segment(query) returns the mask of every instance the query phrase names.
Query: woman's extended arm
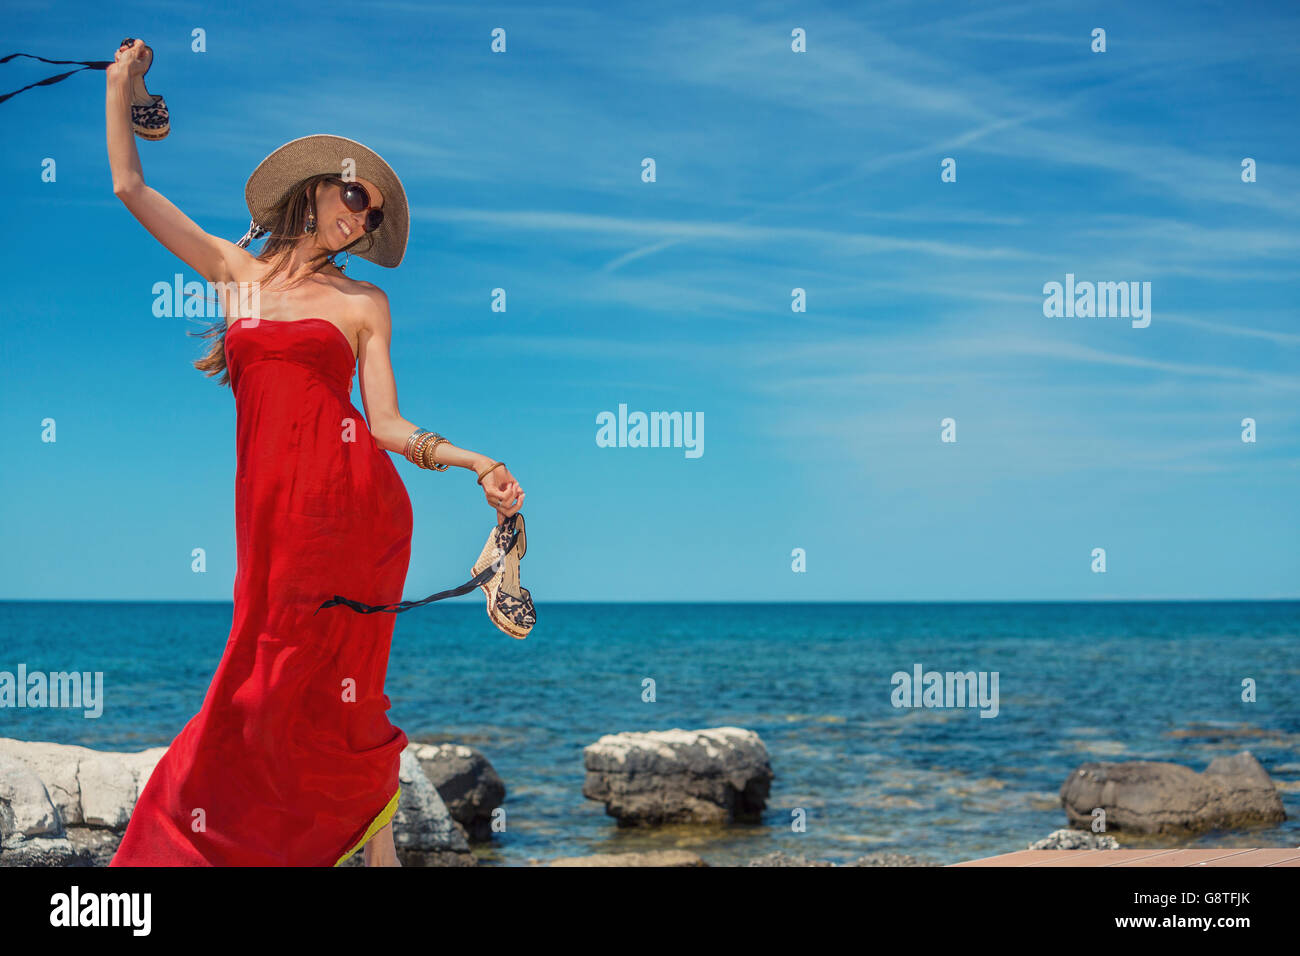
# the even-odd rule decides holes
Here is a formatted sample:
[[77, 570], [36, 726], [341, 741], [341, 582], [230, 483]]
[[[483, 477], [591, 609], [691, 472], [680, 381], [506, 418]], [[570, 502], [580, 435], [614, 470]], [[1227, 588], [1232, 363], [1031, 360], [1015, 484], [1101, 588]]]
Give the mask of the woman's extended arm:
[[[407, 440], [417, 425], [403, 418], [398, 409], [395, 383], [390, 360], [391, 318], [386, 295], [376, 287], [365, 283], [367, 308], [359, 339], [359, 380], [364, 408], [372, 436], [381, 448], [399, 454], [404, 453]], [[482, 482], [487, 502], [503, 516], [514, 514], [522, 508], [524, 493], [506, 466], [492, 470]], [[480, 474], [496, 462], [487, 456], [459, 447], [448, 441], [437, 444], [436, 463], [462, 467]]]
[[151, 55], [142, 40], [137, 39], [132, 46], [119, 48], [113, 64], [107, 69], [106, 126], [107, 143], [114, 193], [149, 232], [173, 253], [210, 282], [225, 282], [239, 279], [235, 274], [249, 257], [245, 250], [230, 242], [208, 234], [158, 192], [145, 184], [131, 121], [131, 88], [133, 76], [144, 74]]

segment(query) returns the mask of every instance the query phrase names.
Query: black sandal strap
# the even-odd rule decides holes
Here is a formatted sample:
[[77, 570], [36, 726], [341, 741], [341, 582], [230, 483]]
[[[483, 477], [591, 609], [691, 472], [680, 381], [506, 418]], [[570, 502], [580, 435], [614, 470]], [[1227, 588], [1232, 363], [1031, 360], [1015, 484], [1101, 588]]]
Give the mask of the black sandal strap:
[[106, 70], [114, 61], [94, 61], [54, 60], [34, 55], [22, 53], [13, 53], [0, 58], [0, 65], [18, 57], [25, 57], [56, 65], [79, 65], [79, 69], [60, 74], [41, 80], [0, 96], [0, 104], [21, 92], [40, 86], [46, 86], [55, 84], [78, 72], [91, 69], [100, 70]]
[[[500, 572], [494, 563], [460, 586], [437, 593], [416, 601], [406, 601], [390, 605], [372, 606], [337, 595], [322, 604], [313, 612], [313, 616], [322, 609], [337, 605], [346, 606], [359, 613], [375, 613], [379, 612], [398, 613], [447, 598], [462, 595], [470, 592]], [[514, 527], [509, 541], [501, 556], [502, 560], [514, 547], [519, 536], [518, 528]]]

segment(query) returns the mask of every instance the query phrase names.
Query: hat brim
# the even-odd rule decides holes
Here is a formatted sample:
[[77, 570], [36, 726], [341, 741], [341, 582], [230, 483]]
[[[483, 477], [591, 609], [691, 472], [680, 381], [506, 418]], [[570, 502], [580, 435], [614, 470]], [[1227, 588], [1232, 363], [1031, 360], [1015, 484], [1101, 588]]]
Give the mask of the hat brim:
[[383, 223], [373, 232], [367, 234], [351, 253], [385, 267], [394, 268], [402, 261], [409, 236], [409, 208], [402, 183], [388, 163], [374, 151], [354, 140], [327, 134], [315, 134], [290, 141], [269, 154], [250, 175], [245, 188], [246, 202], [252, 219], [264, 228], [271, 212], [294, 186], [315, 175], [351, 173], [378, 186], [383, 195]]

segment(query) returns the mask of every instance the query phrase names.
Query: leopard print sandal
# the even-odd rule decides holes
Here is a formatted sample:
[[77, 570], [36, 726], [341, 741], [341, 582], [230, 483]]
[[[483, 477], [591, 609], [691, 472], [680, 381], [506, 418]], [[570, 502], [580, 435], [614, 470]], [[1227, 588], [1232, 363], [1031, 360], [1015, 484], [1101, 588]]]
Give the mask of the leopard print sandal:
[[[476, 577], [491, 568], [497, 571], [479, 585], [487, 597], [487, 614], [494, 625], [507, 634], [518, 639], [526, 638], [537, 619], [530, 592], [520, 584], [520, 561], [526, 553], [526, 537], [523, 513], [517, 513], [492, 529], [478, 559], [470, 571]], [[514, 547], [509, 547], [512, 535], [516, 535]]]
[[153, 50], [146, 46], [149, 61], [144, 73], [134, 78], [132, 87], [131, 104], [132, 123], [135, 133], [143, 139], [154, 141], [164, 139], [170, 132], [169, 113], [162, 95], [150, 94], [145, 86], [144, 78], [153, 64]]

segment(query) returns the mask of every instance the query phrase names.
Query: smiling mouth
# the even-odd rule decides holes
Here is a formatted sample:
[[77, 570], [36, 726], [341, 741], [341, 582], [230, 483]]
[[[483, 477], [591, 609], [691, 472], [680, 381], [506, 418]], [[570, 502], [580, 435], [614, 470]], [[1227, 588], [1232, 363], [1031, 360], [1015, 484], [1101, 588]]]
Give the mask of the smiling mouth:
[[340, 230], [346, 240], [351, 237], [351, 231], [341, 219], [336, 220], [336, 221]]

